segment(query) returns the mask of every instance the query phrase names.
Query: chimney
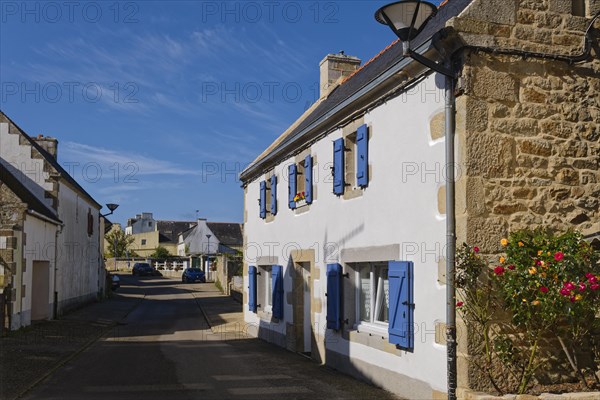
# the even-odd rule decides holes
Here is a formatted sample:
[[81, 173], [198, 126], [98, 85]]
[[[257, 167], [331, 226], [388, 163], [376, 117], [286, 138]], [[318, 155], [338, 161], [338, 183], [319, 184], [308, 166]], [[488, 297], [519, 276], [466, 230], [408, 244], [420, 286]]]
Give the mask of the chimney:
[[45, 138], [44, 135], [39, 134], [37, 137], [33, 138], [36, 142], [39, 145], [45, 150], [55, 159], [57, 158], [57, 154], [58, 140], [55, 138], [47, 136]]
[[336, 86], [341, 80], [350, 75], [360, 67], [361, 61], [359, 58], [352, 56], [345, 55], [343, 51], [337, 54], [328, 54], [320, 63], [320, 97], [322, 98], [327, 96]]

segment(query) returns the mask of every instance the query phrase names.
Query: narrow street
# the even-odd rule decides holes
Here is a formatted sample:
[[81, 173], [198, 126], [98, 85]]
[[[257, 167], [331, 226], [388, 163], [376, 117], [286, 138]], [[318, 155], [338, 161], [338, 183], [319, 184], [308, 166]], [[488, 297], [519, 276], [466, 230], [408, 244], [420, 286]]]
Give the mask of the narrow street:
[[236, 333], [221, 334], [212, 332], [200, 308], [202, 298], [214, 303], [219, 295], [212, 284], [185, 284], [166, 278], [135, 278], [127, 276], [121, 279], [123, 285], [118, 291], [118, 296], [138, 296], [143, 292], [144, 298], [125, 320], [94, 344], [54, 373], [22, 398], [29, 399], [200, 399], [251, 398], [338, 399], [395, 398], [386, 392], [348, 377], [295, 354], [256, 339], [242, 337]]

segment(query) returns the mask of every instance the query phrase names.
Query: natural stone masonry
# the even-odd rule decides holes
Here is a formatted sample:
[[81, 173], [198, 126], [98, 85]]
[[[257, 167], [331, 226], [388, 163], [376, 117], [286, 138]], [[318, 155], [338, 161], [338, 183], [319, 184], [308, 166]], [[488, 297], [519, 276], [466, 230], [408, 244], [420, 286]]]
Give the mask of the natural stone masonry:
[[[485, 255], [493, 255], [501, 251], [499, 241], [511, 231], [536, 226], [546, 226], [557, 230], [576, 229], [585, 234], [600, 231], [600, 56], [598, 52], [598, 29], [600, 25], [598, 20], [595, 25], [595, 43], [589, 61], [575, 64], [557, 60], [496, 54], [477, 50], [465, 50], [462, 54], [462, 66], [457, 89], [457, 144], [461, 173], [456, 189], [457, 241], [479, 246]], [[461, 15], [449, 22], [467, 45], [564, 55], [578, 55], [583, 51], [584, 31], [591, 17], [600, 11], [600, 0], [586, 0], [582, 9], [569, 0], [475, 0]], [[484, 384], [464, 358], [459, 358], [459, 370], [464, 373], [458, 385], [464, 387], [476, 387]], [[459, 352], [465, 355], [468, 346], [461, 342]], [[465, 398], [496, 398], [470, 396]]]

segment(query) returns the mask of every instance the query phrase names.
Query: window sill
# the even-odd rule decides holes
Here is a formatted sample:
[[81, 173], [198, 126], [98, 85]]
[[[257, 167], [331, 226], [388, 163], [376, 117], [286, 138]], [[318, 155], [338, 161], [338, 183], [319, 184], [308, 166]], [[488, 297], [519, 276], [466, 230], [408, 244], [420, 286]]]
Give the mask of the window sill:
[[354, 329], [359, 333], [367, 333], [373, 335], [380, 336], [385, 339], [388, 339], [388, 326], [384, 324], [378, 324], [366, 323], [362, 322], [354, 326]]

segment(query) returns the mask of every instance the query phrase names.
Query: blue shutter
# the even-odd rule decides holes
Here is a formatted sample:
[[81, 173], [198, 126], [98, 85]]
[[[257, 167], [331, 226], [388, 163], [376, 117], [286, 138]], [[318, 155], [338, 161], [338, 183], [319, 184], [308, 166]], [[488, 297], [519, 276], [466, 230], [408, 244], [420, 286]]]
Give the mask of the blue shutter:
[[297, 193], [296, 191], [297, 189], [297, 168], [296, 164], [293, 164], [288, 167], [289, 173], [288, 189], [289, 195], [289, 209], [296, 209], [296, 203], [294, 199]]
[[412, 350], [414, 346], [414, 326], [413, 271], [413, 263], [401, 261], [390, 261], [388, 265], [389, 289], [389, 324], [388, 328], [389, 336], [389, 342], [407, 350]]
[[271, 178], [271, 214], [276, 216], [277, 212], [277, 178], [274, 174]]
[[337, 330], [341, 329], [341, 324], [342, 316], [341, 318], [342, 295], [342, 269], [341, 265], [336, 263], [337, 264], [327, 264], [327, 314], [326, 318], [327, 324], [327, 329], [332, 329]]
[[249, 292], [249, 298], [248, 303], [249, 307], [249, 311], [256, 313], [257, 311], [257, 268], [254, 266], [249, 266], [249, 287], [248, 285]]
[[311, 204], [313, 200], [313, 160], [311, 155], [309, 155], [305, 158], [304, 163], [305, 185], [305, 196], [307, 204]]
[[273, 317], [279, 319], [283, 319], [283, 299], [284, 301], [283, 279], [282, 266], [278, 265], [272, 265], [272, 311]]
[[266, 181], [262, 181], [260, 184], [260, 198], [259, 202], [260, 208], [260, 218], [266, 218]]
[[357, 137], [356, 141], [357, 149], [357, 176], [357, 185], [361, 187], [367, 187], [369, 178], [368, 173], [368, 128], [366, 124], [359, 127], [357, 131]]
[[334, 194], [340, 195], [344, 193], [345, 182], [344, 175], [345, 171], [344, 162], [344, 140], [345, 139], [341, 138], [334, 141], [334, 162], [333, 179], [334, 183], [333, 186], [333, 190]]

